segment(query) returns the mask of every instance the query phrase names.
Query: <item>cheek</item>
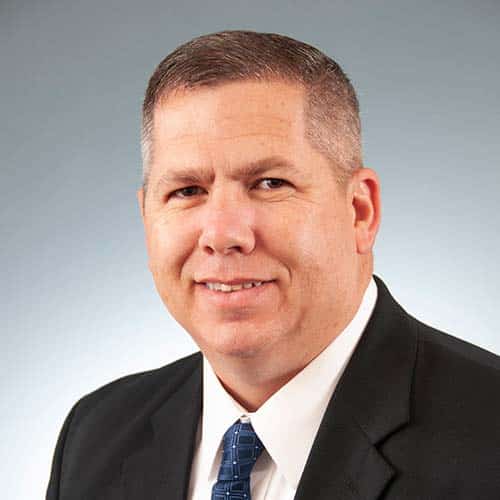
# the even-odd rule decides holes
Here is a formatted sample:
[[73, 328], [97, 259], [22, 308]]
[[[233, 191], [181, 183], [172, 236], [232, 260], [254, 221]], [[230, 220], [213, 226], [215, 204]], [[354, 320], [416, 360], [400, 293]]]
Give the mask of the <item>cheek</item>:
[[150, 268], [153, 273], [162, 275], [166, 273], [173, 273], [177, 274], [180, 270], [179, 267], [192, 248], [192, 239], [188, 236], [191, 234], [185, 224], [180, 221], [170, 220], [158, 219], [149, 225], [147, 232], [147, 245], [149, 258]]
[[339, 233], [342, 233], [340, 217], [327, 213], [316, 205], [298, 206], [272, 217], [267, 216], [262, 218], [265, 222], [265, 232], [273, 242], [276, 247], [281, 249], [300, 264], [310, 263], [311, 266], [324, 260], [328, 260], [328, 256], [335, 242], [339, 243]]
[[351, 232], [345, 217], [340, 214], [313, 209], [308, 210], [303, 208], [296, 211], [293, 217], [288, 219], [279, 229], [274, 231], [273, 239], [290, 266], [291, 273], [296, 275], [305, 290], [317, 290], [328, 287], [334, 282], [341, 278], [342, 274], [350, 267], [354, 249]]

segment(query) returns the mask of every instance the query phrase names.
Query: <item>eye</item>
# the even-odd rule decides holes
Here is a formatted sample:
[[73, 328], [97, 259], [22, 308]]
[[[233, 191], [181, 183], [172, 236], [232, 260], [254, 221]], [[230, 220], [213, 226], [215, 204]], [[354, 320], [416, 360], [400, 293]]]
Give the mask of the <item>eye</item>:
[[172, 197], [187, 198], [192, 197], [193, 194], [196, 194], [196, 189], [202, 189], [198, 187], [200, 186], [186, 186], [188, 187], [181, 188], [174, 191], [168, 195], [169, 198]]
[[[172, 192], [168, 196], [168, 198], [177, 198], [184, 199], [192, 197], [196, 195], [201, 188], [198, 186], [193, 185], [178, 189]], [[286, 184], [290, 184], [288, 182], [282, 179], [276, 178], [264, 178], [257, 181], [256, 186], [264, 182], [268, 183], [269, 188], [264, 190], [274, 190], [279, 188]]]
[[288, 184], [288, 182], [282, 179], [276, 178], [263, 178], [258, 181], [256, 185], [258, 185], [264, 182], [268, 182], [271, 190], [282, 187], [283, 185]]

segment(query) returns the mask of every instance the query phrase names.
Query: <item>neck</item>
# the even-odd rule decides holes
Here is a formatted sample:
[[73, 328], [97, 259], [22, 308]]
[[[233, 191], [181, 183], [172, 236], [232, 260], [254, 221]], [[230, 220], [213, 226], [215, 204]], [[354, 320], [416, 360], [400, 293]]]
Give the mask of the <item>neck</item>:
[[229, 385], [219, 377], [218, 377], [225, 390], [248, 412], [255, 412], [274, 394], [297, 374], [301, 371], [302, 368], [283, 375], [279, 378], [271, 380], [267, 380], [266, 384], [262, 386], [256, 386], [255, 383], [247, 383], [243, 380], [238, 381], [238, 383]]

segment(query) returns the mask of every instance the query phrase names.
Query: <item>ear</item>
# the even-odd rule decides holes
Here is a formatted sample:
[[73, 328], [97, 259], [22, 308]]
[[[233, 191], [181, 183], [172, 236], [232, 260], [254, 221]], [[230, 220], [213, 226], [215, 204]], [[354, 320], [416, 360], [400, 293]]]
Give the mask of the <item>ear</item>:
[[381, 217], [380, 182], [376, 172], [368, 168], [362, 168], [354, 173], [351, 183], [352, 189], [353, 220], [357, 250], [359, 254], [367, 254], [372, 250], [380, 223]]
[[137, 198], [141, 215], [141, 217], [143, 220], [144, 223], [144, 192], [143, 188], [140, 188], [137, 192]]

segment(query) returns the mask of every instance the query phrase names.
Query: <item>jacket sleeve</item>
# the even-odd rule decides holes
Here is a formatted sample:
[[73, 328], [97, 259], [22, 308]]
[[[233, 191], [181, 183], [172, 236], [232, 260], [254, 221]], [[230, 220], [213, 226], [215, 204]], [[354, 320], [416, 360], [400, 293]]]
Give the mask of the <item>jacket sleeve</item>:
[[63, 465], [66, 443], [67, 438], [78, 403], [78, 401], [70, 411], [65, 420], [59, 435], [54, 454], [52, 462], [51, 472], [46, 495], [46, 500], [64, 500], [60, 498], [60, 489], [61, 473]]

